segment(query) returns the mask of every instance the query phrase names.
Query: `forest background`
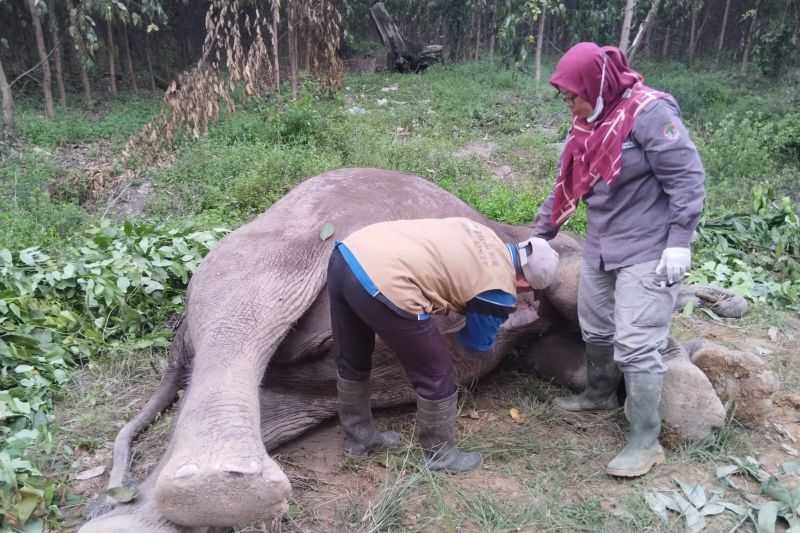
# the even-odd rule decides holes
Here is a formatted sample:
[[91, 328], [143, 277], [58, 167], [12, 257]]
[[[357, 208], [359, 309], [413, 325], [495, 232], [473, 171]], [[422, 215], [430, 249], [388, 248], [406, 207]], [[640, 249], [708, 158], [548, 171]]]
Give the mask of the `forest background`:
[[[386, 72], [386, 53], [369, 13], [371, 2], [320, 0], [180, 0], [0, 0], [0, 91], [3, 114], [0, 159], [0, 531], [40, 531], [58, 526], [66, 510], [80, 503], [67, 484], [77, 455], [103, 447], [115, 428], [76, 429], [54, 413], [58, 404], [75, 402], [76, 374], [125, 361], [140, 360], [161, 364], [188, 277], [215, 240], [268, 207], [299, 180], [340, 166], [372, 166], [409, 171], [437, 182], [495, 220], [528, 223], [552, 182], [558, 150], [569, 124], [565, 108], [546, 81], [556, 58], [575, 42], [586, 40], [622, 46], [650, 84], [676, 95], [709, 174], [707, 210], [699, 230], [691, 281], [731, 287], [753, 302], [757, 320], [780, 321], [800, 309], [800, 226], [797, 207], [800, 189], [800, 0], [422, 0], [384, 2], [409, 45], [442, 44], [443, 62], [416, 76]], [[580, 234], [586, 221], [580, 212], [568, 226]], [[797, 385], [800, 379], [789, 371], [786, 384]]]

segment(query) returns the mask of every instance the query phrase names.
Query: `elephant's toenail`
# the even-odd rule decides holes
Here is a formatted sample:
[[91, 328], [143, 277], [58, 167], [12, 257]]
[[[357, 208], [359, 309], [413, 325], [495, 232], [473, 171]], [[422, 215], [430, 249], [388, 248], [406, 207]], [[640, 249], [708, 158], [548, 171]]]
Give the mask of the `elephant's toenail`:
[[229, 463], [223, 466], [223, 470], [229, 473], [250, 475], [249, 474], [257, 474], [261, 469], [261, 465], [258, 461], [252, 460], [248, 461]]

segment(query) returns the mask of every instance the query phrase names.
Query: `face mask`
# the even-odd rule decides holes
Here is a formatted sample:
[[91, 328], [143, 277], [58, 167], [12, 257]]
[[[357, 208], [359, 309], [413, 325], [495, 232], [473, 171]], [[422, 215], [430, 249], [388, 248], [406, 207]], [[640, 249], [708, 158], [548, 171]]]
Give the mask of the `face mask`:
[[589, 123], [592, 123], [599, 117], [602, 112], [604, 108], [604, 101], [602, 96], [604, 88], [605, 75], [606, 71], [607, 57], [604, 52], [603, 58], [603, 62], [601, 74], [601, 80], [599, 92], [594, 109], [591, 115], [585, 120]]

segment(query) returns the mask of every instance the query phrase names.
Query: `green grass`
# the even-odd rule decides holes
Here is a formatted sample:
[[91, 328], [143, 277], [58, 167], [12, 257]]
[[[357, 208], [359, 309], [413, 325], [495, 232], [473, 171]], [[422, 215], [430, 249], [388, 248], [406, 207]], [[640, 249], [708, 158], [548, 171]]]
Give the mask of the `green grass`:
[[117, 145], [123, 144], [128, 138], [145, 124], [159, 110], [160, 102], [158, 98], [127, 95], [116, 99], [105, 105], [97, 112], [72, 108], [66, 109], [58, 109], [54, 120], [49, 120], [42, 114], [40, 109], [27, 102], [20, 106], [17, 116], [17, 128], [20, 139], [26, 143], [50, 147], [73, 143], [87, 143], [101, 140], [110, 141]]
[[47, 188], [49, 181], [63, 173], [63, 169], [44, 151], [32, 150], [17, 156], [0, 161], [0, 249], [18, 249], [36, 246], [47, 248], [56, 246], [66, 238], [85, 227], [92, 217], [74, 203], [60, 203], [51, 201], [48, 195]]

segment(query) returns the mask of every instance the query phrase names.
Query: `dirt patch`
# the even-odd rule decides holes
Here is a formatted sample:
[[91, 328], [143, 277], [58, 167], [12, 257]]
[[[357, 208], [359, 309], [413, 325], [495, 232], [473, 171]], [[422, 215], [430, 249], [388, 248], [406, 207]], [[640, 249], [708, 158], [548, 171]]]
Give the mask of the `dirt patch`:
[[[85, 144], [69, 144], [58, 147], [52, 155], [65, 171], [54, 177], [48, 185], [49, 196], [54, 200], [75, 201], [104, 218], [109, 217], [119, 220], [143, 216], [146, 205], [154, 190], [151, 178], [144, 172], [120, 167], [119, 158], [119, 150], [106, 140]], [[170, 161], [160, 162], [156, 167], [170, 164]]]
[[467, 144], [453, 153], [454, 157], [461, 159], [476, 158], [482, 162], [490, 171], [497, 178], [504, 181], [513, 182], [515, 178], [514, 170], [511, 166], [494, 158], [498, 147], [496, 143], [490, 142], [472, 142]]
[[[563, 413], [552, 408], [552, 399], [569, 391], [513, 369], [520, 367], [510, 358], [504, 366], [472, 390], [463, 391], [458, 430], [461, 447], [482, 452], [485, 461], [479, 471], [459, 476], [431, 474], [422, 467], [421, 452], [414, 441], [414, 406], [376, 412], [379, 429], [400, 431], [407, 445], [399, 451], [375, 454], [362, 461], [345, 460], [342, 453], [342, 434], [335, 419], [272, 452], [294, 485], [289, 514], [276, 526], [255, 525], [240, 531], [277, 533], [370, 531], [377, 523], [392, 524], [395, 531], [571, 531], [662, 532], [683, 530], [679, 517], [673, 513], [668, 524], [662, 524], [641, 497], [647, 489], [676, 489], [675, 478], [721, 492], [726, 501], [742, 504], [746, 501], [715, 478], [716, 467], [730, 462], [729, 456], [756, 456], [765, 469], [793, 487], [800, 477], [782, 474], [783, 463], [800, 460], [800, 417], [793, 389], [785, 390], [767, 425], [755, 432], [734, 424], [706, 443], [682, 443], [667, 452], [667, 462], [639, 480], [617, 480], [605, 475], [606, 464], [622, 448], [627, 424], [621, 410], [599, 413]], [[81, 372], [76, 378], [68, 407], [58, 409], [58, 417], [77, 453], [61, 466], [72, 490], [84, 498], [82, 505], [68, 509], [64, 531], [76, 531], [84, 505], [104, 489], [110, 462], [109, 446], [114, 434], [155, 388], [163, 361], [146, 353], [134, 358]], [[703, 335], [739, 349], [759, 346], [774, 351], [765, 357], [771, 366], [780, 368], [793, 351], [794, 321], [756, 320], [725, 324], [694, 318], [679, 317], [675, 327], [682, 339]], [[136, 442], [134, 476], [141, 480], [156, 463], [166, 442], [170, 416], [165, 416]], [[707, 518], [707, 532], [728, 532], [739, 520], [730, 513]], [[85, 481], [75, 480], [76, 473], [105, 464], [105, 474]], [[753, 501], [759, 501], [759, 487], [737, 476], [737, 481]], [[768, 332], [777, 322], [779, 334]]]

